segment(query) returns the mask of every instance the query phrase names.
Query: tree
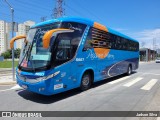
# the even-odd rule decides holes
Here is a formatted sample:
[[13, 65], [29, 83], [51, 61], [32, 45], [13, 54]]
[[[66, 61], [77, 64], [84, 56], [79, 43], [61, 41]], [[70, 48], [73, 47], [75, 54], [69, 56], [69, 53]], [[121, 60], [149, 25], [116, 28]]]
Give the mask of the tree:
[[[0, 55], [3, 56], [5, 60], [6, 59], [11, 59], [12, 57], [12, 50], [10, 49], [5, 52]], [[18, 48], [14, 50], [14, 56], [15, 58], [19, 58], [20, 57], [20, 53], [21, 49]]]
[[3, 53], [0, 55], [4, 57], [4, 59], [6, 59], [10, 58], [11, 55], [9, 51], [7, 51]]
[[19, 48], [17, 48], [14, 52], [14, 54], [15, 58], [19, 58], [20, 57], [20, 53], [21, 49]]

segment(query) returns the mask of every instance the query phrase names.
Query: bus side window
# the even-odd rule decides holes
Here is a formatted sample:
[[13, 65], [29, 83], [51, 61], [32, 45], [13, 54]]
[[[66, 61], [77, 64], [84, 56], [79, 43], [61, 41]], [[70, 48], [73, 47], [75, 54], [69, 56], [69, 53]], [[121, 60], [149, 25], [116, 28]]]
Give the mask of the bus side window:
[[93, 48], [92, 45], [92, 30], [90, 29], [86, 38], [86, 40], [84, 46], [83, 51], [86, 51]]

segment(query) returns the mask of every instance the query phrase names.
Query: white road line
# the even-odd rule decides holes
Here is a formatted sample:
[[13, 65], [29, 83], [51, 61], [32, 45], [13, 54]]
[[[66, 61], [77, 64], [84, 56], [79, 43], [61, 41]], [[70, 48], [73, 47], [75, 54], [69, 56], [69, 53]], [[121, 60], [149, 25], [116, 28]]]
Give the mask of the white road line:
[[121, 78], [108, 83], [109, 84], [114, 84], [125, 80], [129, 78], [130, 78], [130, 76], [126, 76], [126, 77]]
[[156, 79], [151, 79], [147, 84], [140, 88], [143, 90], [149, 90], [155, 85], [158, 80]]
[[141, 80], [144, 78], [141, 77], [139, 77], [135, 79], [130, 82], [127, 83], [122, 86], [124, 86], [129, 87]]
[[2, 92], [12, 90], [17, 90], [24, 89], [18, 85], [16, 85], [8, 89], [2, 90], [0, 90], [0, 92]]
[[160, 120], [160, 117], [157, 117], [157, 120]]
[[16, 85], [11, 88], [9, 89], [19, 90], [17, 89], [21, 89], [23, 88], [18, 85]]
[[139, 73], [143, 73], [145, 76], [145, 74], [150, 75], [155, 75], [159, 76], [160, 74], [154, 73], [150, 73], [138, 72]]

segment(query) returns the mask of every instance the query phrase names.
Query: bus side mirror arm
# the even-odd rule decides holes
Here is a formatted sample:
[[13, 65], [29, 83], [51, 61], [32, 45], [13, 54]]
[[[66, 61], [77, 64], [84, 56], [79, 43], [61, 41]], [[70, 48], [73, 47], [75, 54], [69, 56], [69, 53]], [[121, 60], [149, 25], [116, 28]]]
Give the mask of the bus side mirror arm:
[[25, 38], [24, 42], [28, 43], [27, 42], [29, 41], [26, 40], [26, 36], [24, 35], [20, 36], [17, 36], [11, 39], [10, 44], [10, 48], [13, 49], [14, 47], [14, 42], [19, 39]]
[[59, 33], [65, 33], [69, 32], [67, 33], [74, 32], [74, 30], [68, 29], [58, 28], [60, 29], [54, 29], [49, 31], [45, 33], [42, 40], [43, 42], [43, 48], [46, 48], [47, 50], [48, 46], [49, 48], [50, 40], [53, 34], [55, 34], [55, 36]]

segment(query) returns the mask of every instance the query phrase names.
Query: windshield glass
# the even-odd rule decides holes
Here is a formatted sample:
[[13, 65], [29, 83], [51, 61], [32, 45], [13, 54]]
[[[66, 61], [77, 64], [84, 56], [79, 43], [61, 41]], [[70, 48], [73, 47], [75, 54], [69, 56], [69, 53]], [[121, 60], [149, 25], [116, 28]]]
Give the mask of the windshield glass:
[[[86, 25], [73, 22], [64, 22], [60, 23], [56, 23], [49, 25], [32, 29], [31, 28], [26, 39], [29, 42], [25, 43], [24, 42], [23, 48], [21, 51], [20, 59], [19, 64], [19, 68], [23, 69], [21, 70], [32, 71], [37, 71], [41, 70], [48, 69], [53, 66], [55, 66], [54, 67], [72, 59], [73, 58], [75, 54], [82, 36], [84, 31], [86, 27]], [[65, 28], [74, 30], [74, 32], [70, 33], [60, 33], [55, 35], [57, 36], [52, 36], [50, 41], [49, 48], [43, 48], [42, 38], [46, 32], [53, 29], [57, 29], [58, 28]]]
[[[29, 70], [35, 70], [37, 68], [45, 67], [49, 64], [51, 55], [50, 48], [50, 47], [47, 49], [43, 48], [42, 39], [42, 38], [46, 32], [52, 29], [58, 28], [60, 25], [60, 23], [56, 23], [51, 25], [38, 28], [30, 29], [28, 35], [26, 39], [29, 42], [25, 43], [24, 42], [23, 49], [22, 48], [20, 58], [19, 62], [19, 66], [24, 69], [26, 68], [27, 70], [31, 69]], [[50, 39], [54, 39], [53, 37]], [[50, 41], [53, 42], [53, 40]], [[50, 44], [52, 44], [51, 42]]]

